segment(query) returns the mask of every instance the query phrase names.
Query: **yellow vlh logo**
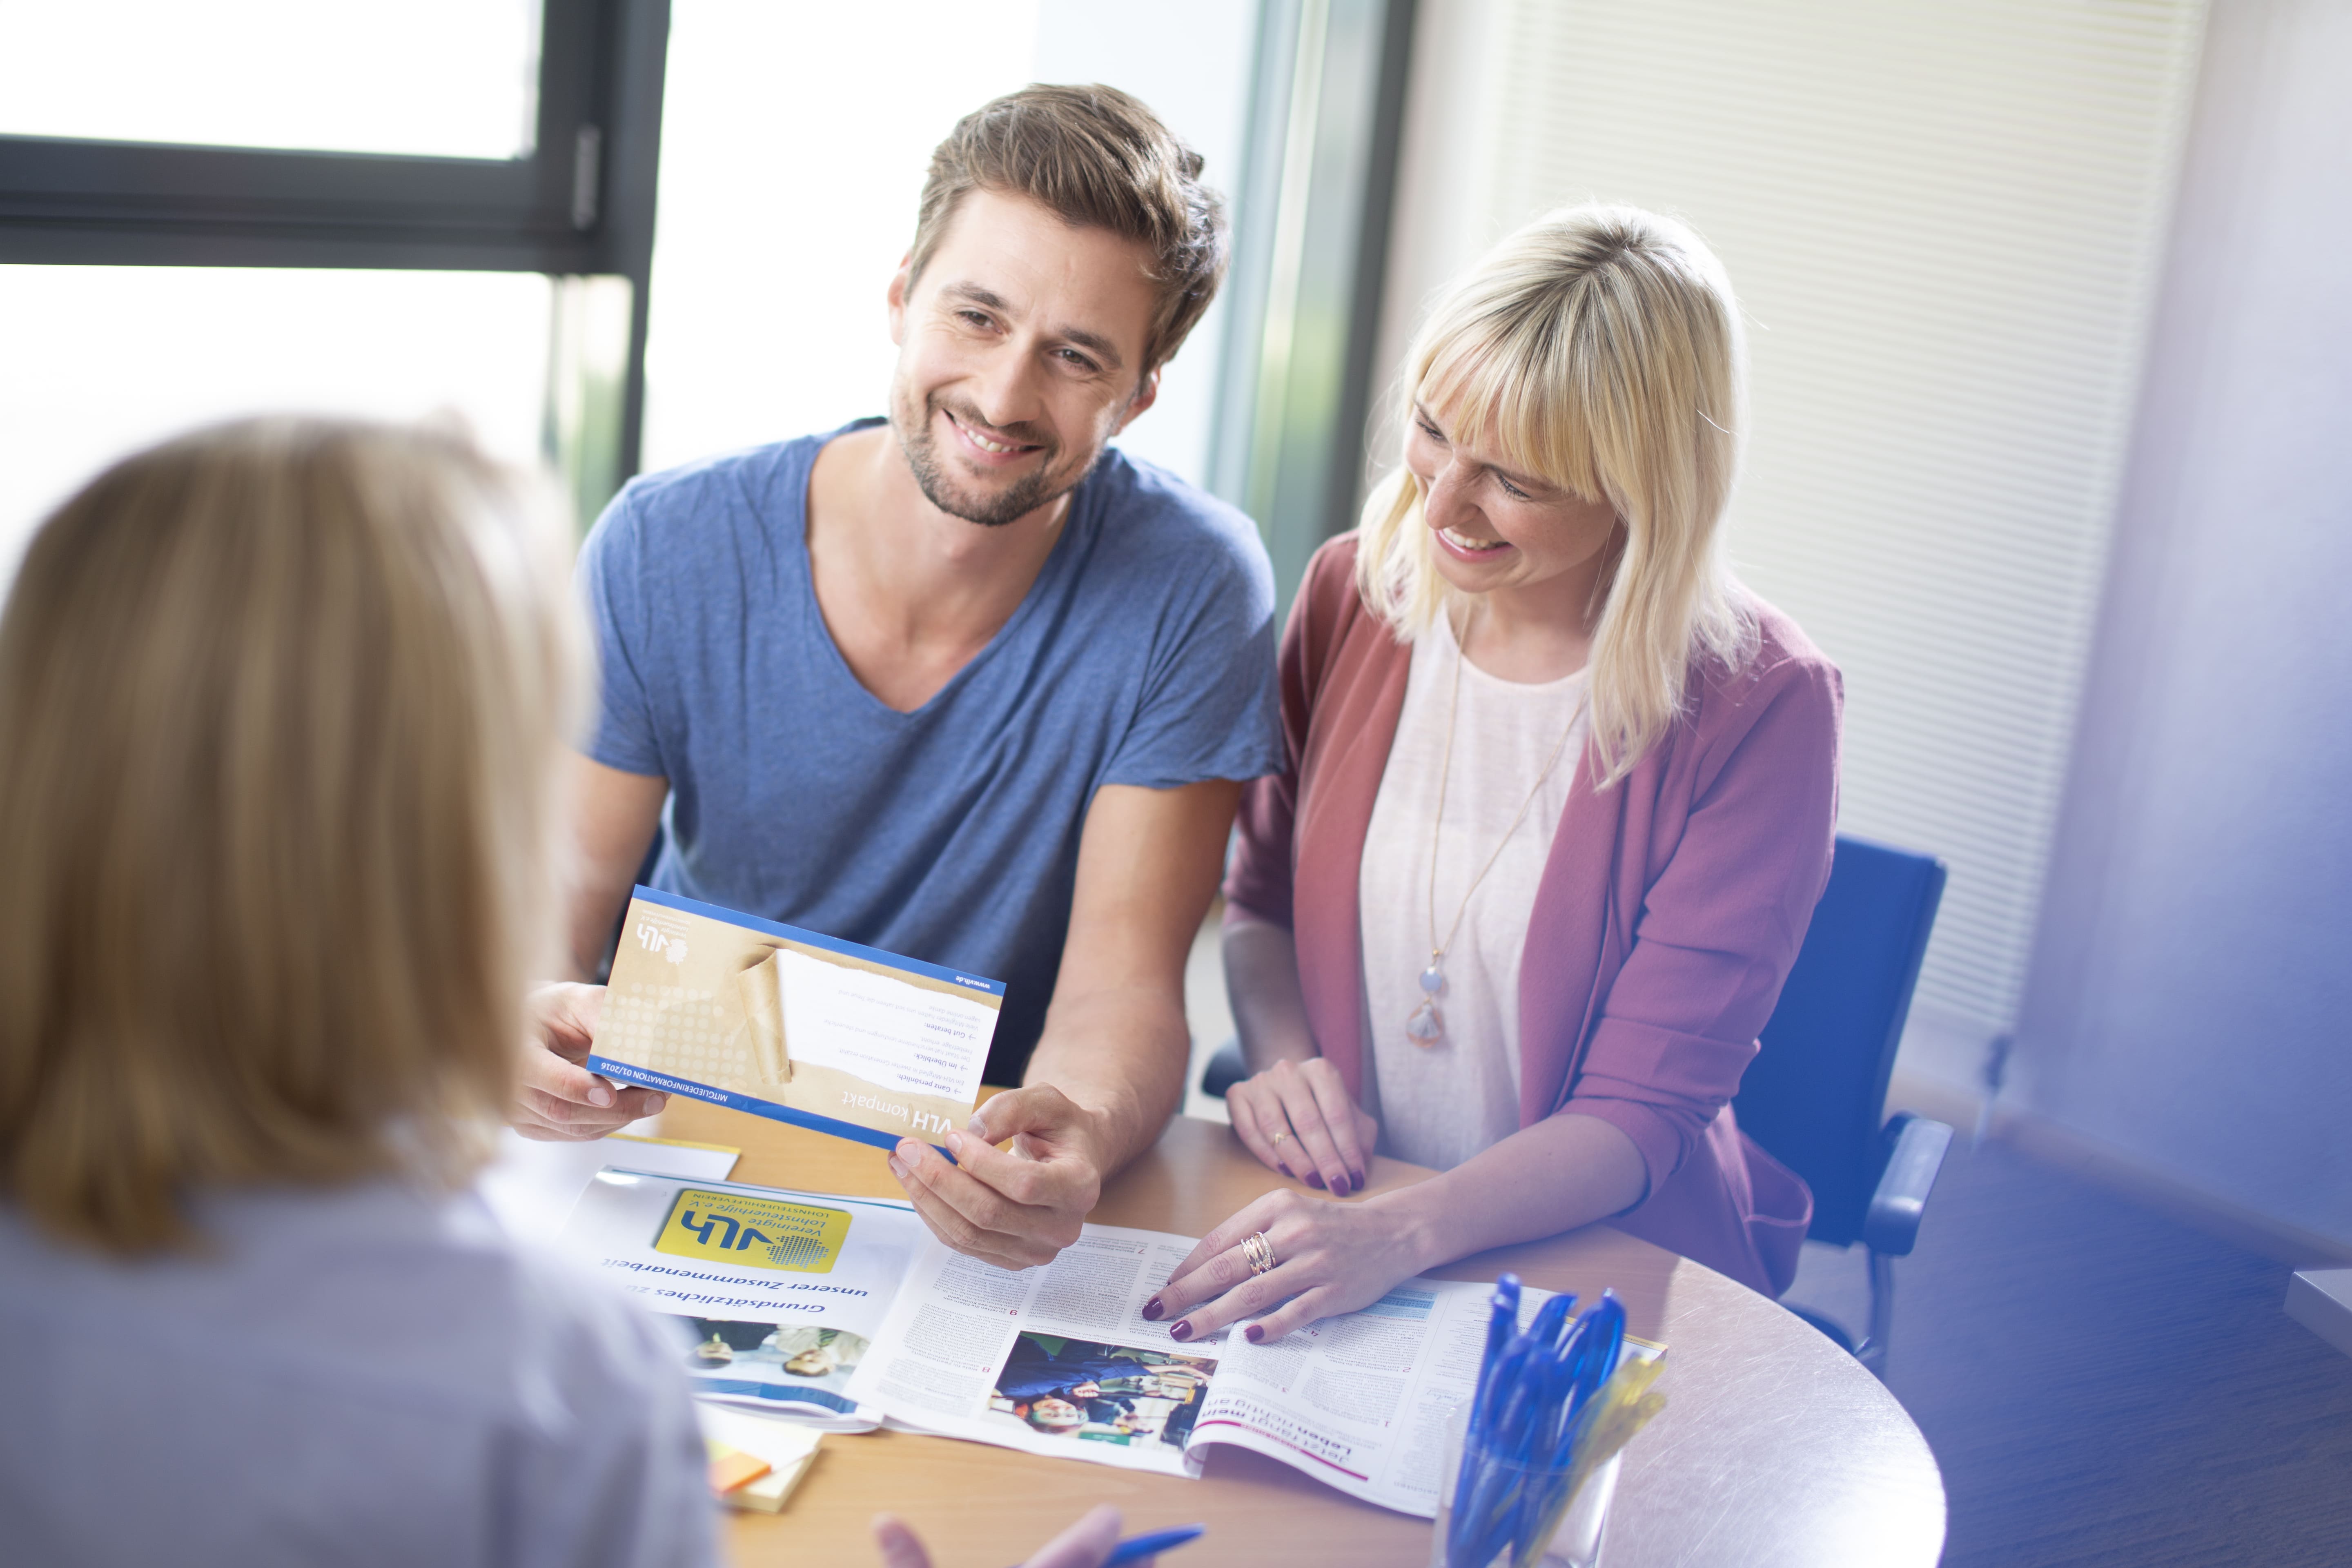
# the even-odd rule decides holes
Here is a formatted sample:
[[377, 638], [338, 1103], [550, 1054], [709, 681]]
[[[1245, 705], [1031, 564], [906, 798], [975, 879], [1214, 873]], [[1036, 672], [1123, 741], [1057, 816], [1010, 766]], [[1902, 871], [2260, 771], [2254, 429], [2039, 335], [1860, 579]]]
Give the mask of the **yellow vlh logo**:
[[677, 1194], [655, 1243], [656, 1250], [671, 1255], [786, 1271], [825, 1273], [832, 1269], [849, 1226], [850, 1215], [838, 1209], [698, 1189], [686, 1189]]

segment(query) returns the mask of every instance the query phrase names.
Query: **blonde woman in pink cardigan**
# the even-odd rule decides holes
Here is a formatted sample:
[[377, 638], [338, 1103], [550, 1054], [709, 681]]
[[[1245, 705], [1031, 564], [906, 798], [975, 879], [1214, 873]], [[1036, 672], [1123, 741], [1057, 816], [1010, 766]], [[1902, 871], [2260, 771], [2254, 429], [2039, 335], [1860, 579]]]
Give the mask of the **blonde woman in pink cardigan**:
[[[1472, 1253], [1606, 1221], [1775, 1295], [1790, 1282], [1811, 1207], [1805, 1185], [1739, 1132], [1730, 1105], [1827, 879], [1834, 826], [1840, 677], [1795, 626], [1730, 577], [1719, 539], [1744, 424], [1738, 309], [1719, 262], [1686, 227], [1635, 208], [1577, 207], [1552, 214], [1506, 240], [1433, 310], [1402, 377], [1403, 465], [1369, 503], [1361, 527], [1318, 553], [1294, 606], [1280, 656], [1287, 766], [1249, 787], [1226, 892], [1225, 965], [1250, 1078], [1227, 1095], [1236, 1132], [1256, 1158], [1298, 1183], [1252, 1203], [1208, 1236], [1147, 1311], [1186, 1341], [1239, 1321], [1254, 1342], [1372, 1302], [1399, 1280]], [[1359, 1202], [1329, 1202], [1359, 1192], [1375, 1151], [1440, 1170], [1434, 1180]]]

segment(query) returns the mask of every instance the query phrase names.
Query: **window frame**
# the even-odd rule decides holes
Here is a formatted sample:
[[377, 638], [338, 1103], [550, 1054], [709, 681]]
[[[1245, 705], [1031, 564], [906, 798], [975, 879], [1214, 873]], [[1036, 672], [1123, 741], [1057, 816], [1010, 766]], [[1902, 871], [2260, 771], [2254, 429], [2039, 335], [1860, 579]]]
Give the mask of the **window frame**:
[[670, 0], [543, 0], [535, 141], [530, 156], [503, 161], [0, 135], [0, 264], [403, 268], [627, 277], [634, 295], [621, 437], [622, 478], [636, 470], [642, 421], [643, 366]]

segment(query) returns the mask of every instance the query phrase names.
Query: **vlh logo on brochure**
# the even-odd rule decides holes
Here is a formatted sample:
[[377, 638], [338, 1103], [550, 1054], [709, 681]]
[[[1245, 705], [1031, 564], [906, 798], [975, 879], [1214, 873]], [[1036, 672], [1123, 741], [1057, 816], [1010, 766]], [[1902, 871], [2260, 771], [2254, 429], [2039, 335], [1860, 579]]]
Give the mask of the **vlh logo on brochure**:
[[691, 1188], [677, 1193], [654, 1246], [657, 1252], [709, 1261], [806, 1273], [830, 1273], [849, 1229], [851, 1215], [840, 1209]]

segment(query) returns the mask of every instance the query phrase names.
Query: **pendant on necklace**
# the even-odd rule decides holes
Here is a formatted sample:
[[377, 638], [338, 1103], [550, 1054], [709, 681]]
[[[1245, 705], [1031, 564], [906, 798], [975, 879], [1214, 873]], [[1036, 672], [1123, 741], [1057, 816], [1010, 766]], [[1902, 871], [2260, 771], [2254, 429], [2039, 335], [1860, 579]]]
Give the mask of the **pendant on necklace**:
[[1408, 1019], [1406, 1028], [1409, 1037], [1423, 1047], [1433, 1046], [1444, 1035], [1443, 1017], [1436, 1005], [1436, 997], [1443, 990], [1444, 982], [1438, 960], [1433, 956], [1432, 963], [1420, 974], [1419, 983], [1424, 997]]

